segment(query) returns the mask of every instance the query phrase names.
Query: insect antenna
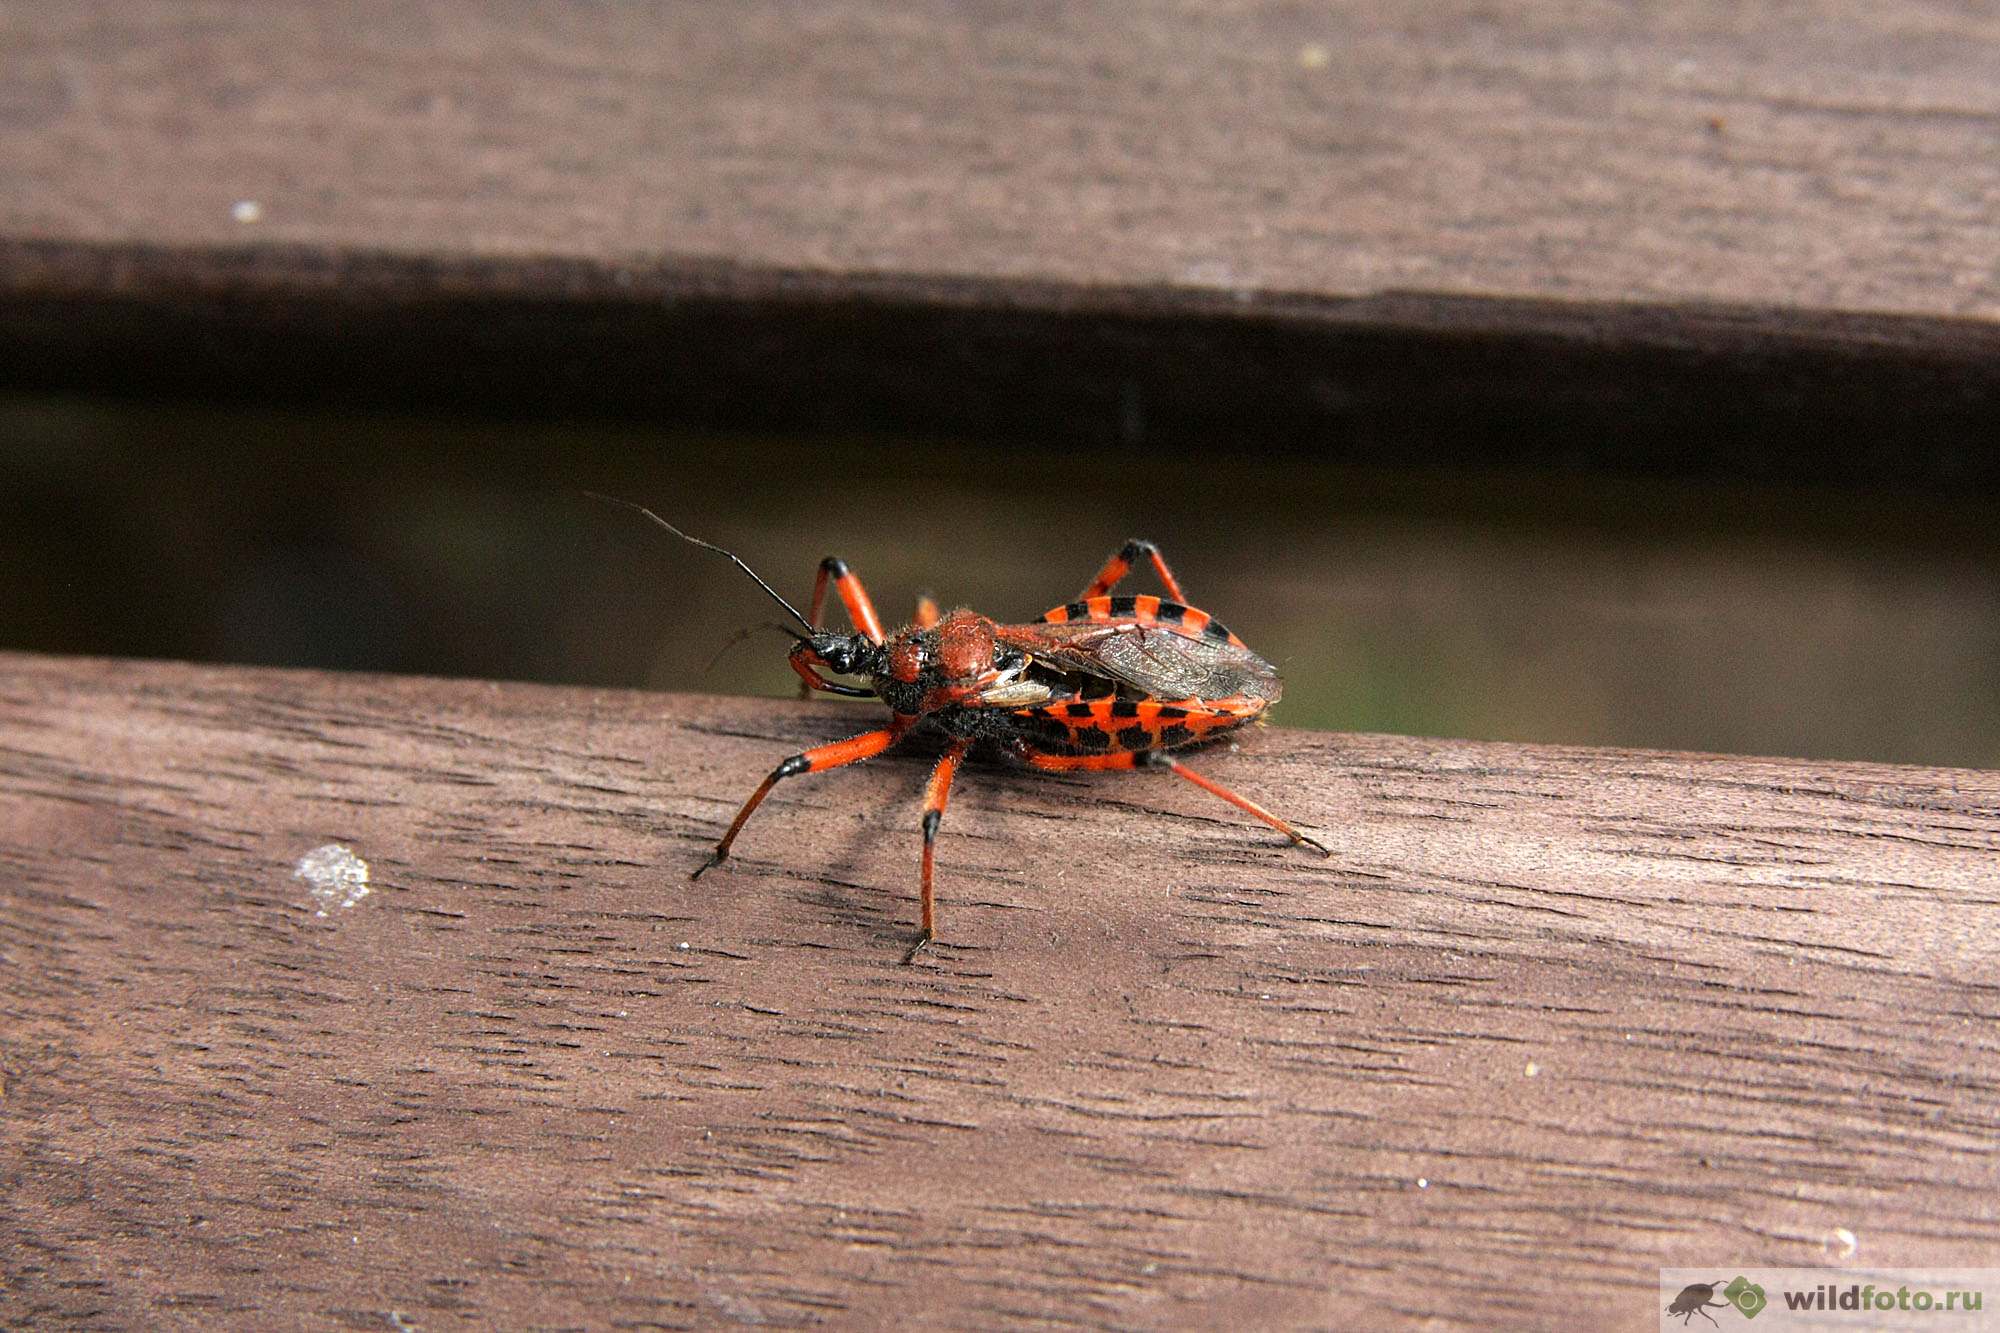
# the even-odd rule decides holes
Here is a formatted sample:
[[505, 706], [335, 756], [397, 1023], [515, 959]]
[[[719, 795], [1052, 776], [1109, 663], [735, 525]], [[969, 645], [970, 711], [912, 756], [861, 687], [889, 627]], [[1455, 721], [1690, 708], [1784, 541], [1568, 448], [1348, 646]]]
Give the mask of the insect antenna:
[[[629, 501], [589, 491], [583, 491], [586, 496], [634, 510], [674, 535], [692, 544], [724, 556], [732, 562], [755, 582], [799, 623], [809, 631], [813, 630], [811, 623], [790, 603], [735, 554], [717, 545], [689, 535], [665, 520], [648, 508]], [[779, 626], [796, 637], [801, 637], [787, 627]]]
[[774, 620], [769, 620], [740, 629], [718, 648], [704, 668], [704, 674], [712, 672], [724, 655], [748, 638], [765, 629], [777, 630], [788, 635], [801, 642], [811, 642], [806, 637], [790, 627]]

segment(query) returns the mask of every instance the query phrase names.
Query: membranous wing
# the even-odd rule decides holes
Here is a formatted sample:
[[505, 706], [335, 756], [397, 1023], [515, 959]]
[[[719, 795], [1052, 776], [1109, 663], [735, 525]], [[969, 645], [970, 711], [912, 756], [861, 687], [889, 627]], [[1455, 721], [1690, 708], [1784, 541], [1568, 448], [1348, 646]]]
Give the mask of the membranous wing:
[[1119, 620], [1000, 626], [998, 638], [1034, 658], [1028, 673], [1047, 672], [1059, 675], [1092, 677], [1114, 683], [1121, 692], [1170, 701], [1189, 699], [1216, 700], [1242, 695], [1269, 703], [1279, 700], [1282, 685], [1274, 667], [1232, 639], [1184, 632], [1165, 625]]

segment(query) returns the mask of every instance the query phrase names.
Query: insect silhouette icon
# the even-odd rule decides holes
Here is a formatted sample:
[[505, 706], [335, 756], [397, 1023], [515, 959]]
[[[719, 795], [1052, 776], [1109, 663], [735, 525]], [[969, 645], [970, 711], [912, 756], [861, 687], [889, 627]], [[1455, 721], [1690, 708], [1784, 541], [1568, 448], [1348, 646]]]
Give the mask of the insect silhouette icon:
[[1711, 1308], [1732, 1308], [1728, 1302], [1711, 1300], [1722, 1283], [1718, 1282], [1709, 1284], [1691, 1284], [1685, 1287], [1666, 1308], [1667, 1315], [1680, 1315], [1685, 1326], [1697, 1312], [1712, 1324], [1716, 1322], [1706, 1311]]

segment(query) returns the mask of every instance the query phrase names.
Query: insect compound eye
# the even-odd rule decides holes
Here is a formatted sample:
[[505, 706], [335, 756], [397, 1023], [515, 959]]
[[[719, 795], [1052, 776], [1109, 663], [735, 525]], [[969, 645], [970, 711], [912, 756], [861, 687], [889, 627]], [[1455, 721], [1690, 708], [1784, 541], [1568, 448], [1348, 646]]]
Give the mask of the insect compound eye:
[[830, 637], [823, 642], [815, 644], [815, 650], [828, 667], [837, 674], [853, 674], [859, 658], [854, 644], [850, 639]]

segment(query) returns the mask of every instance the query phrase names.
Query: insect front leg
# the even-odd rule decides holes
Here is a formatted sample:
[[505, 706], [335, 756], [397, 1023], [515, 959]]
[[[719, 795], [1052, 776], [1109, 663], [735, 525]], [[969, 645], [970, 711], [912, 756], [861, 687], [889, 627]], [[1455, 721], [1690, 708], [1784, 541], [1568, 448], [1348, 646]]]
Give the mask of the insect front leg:
[[[879, 618], [870, 598], [859, 578], [842, 559], [829, 555], [821, 563], [817, 571], [809, 612], [809, 626], [816, 630], [821, 628], [828, 583], [833, 584], [855, 629], [877, 645], [884, 641], [884, 634]], [[806, 699], [812, 687], [802, 679], [798, 698]]]
[[920, 901], [921, 925], [919, 937], [902, 959], [906, 966], [935, 939], [933, 886], [935, 838], [946, 806], [953, 778], [969, 746], [968, 740], [953, 741], [934, 769], [926, 790], [922, 820], [923, 840]]
[[897, 741], [907, 731], [909, 723], [899, 720], [891, 726], [804, 751], [782, 761], [752, 794], [739, 811], [708, 860], [690, 875], [692, 881], [727, 859], [732, 844], [751, 815], [780, 780], [802, 774], [822, 771], [855, 763], [878, 755]]
[[1023, 755], [1026, 762], [1035, 768], [1052, 771], [1131, 769], [1146, 767], [1162, 767], [1272, 827], [1299, 845], [1312, 848], [1323, 856], [1331, 856], [1329, 849], [1261, 806], [1219, 784], [1192, 771], [1164, 751], [1157, 750], [1093, 755], [1063, 755], [1044, 752], [1028, 748]]
[[1173, 602], [1185, 604], [1187, 599], [1155, 543], [1141, 539], [1130, 539], [1109, 559], [1079, 597], [1080, 601], [1104, 595], [1126, 577], [1134, 564], [1143, 556], [1149, 558], [1161, 582]]
[[884, 641], [884, 633], [872, 602], [860, 580], [845, 562], [837, 557], [829, 556], [822, 561], [816, 575], [809, 617], [811, 628], [821, 629], [826, 592], [829, 581], [833, 583], [854, 627], [872, 642], [879, 644]]

